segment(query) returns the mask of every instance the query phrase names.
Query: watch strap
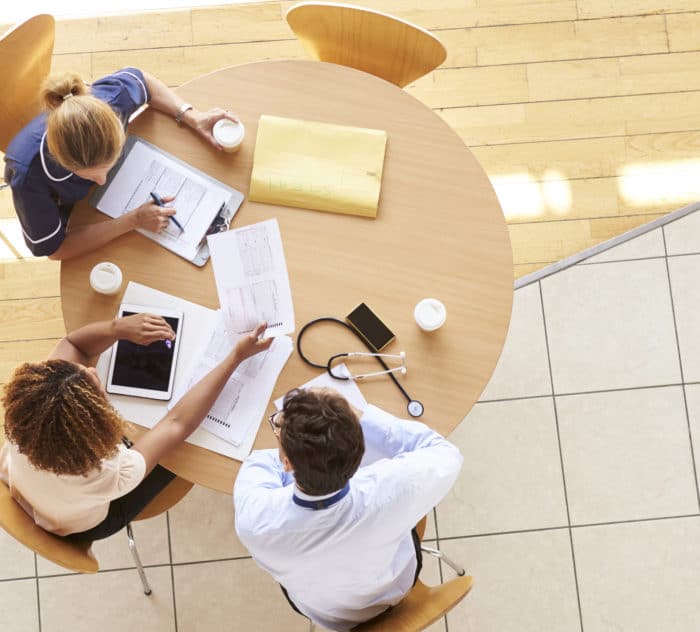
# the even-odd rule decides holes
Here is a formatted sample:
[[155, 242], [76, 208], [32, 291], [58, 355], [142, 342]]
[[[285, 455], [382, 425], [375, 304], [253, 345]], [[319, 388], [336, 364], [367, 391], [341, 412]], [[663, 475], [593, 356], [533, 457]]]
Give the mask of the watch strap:
[[184, 114], [189, 110], [193, 109], [193, 105], [189, 103], [183, 103], [179, 108], [174, 120], [180, 125], [183, 121]]

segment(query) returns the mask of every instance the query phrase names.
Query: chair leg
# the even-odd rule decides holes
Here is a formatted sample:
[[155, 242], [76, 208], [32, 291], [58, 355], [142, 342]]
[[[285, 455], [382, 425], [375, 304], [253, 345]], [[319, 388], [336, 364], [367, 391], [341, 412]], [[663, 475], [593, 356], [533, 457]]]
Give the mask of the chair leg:
[[132, 528], [129, 522], [126, 527], [129, 548], [133, 558], [142, 583], [144, 594], [148, 596], [152, 594], [152, 591], [150, 587], [138, 552], [133, 534]]
[[441, 551], [422, 545], [421, 550], [426, 553], [441, 560], [451, 567], [456, 572], [458, 576], [463, 576], [467, 573], [464, 568], [460, 566], [449, 558], [443, 553]]

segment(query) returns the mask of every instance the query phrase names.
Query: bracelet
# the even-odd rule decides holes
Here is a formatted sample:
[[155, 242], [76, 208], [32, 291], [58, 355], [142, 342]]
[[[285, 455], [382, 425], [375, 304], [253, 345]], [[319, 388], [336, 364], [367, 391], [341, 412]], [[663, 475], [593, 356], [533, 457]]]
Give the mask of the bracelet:
[[189, 110], [193, 109], [193, 105], [189, 103], [183, 103], [180, 107], [175, 117], [175, 121], [179, 124], [182, 124], [184, 115]]

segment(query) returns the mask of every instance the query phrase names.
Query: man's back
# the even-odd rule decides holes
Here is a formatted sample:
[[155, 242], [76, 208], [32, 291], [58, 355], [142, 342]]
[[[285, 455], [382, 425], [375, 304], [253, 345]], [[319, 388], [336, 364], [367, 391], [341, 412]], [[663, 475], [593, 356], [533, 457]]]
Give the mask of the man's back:
[[237, 533], [258, 564], [282, 584], [300, 611], [328, 629], [345, 630], [376, 615], [402, 599], [414, 583], [417, 561], [411, 529], [449, 490], [461, 467], [462, 458], [455, 447], [422, 424], [399, 420], [371, 405], [360, 420], [367, 450], [361, 466], [349, 482], [349, 490], [321, 496], [308, 496], [297, 488], [292, 474], [285, 472], [276, 450], [257, 451], [244, 463], [234, 489]]

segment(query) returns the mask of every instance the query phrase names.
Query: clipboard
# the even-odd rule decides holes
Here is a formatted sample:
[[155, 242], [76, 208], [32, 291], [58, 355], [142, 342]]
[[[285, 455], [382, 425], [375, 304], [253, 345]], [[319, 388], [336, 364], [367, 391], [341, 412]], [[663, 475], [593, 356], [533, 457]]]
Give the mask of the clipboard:
[[143, 235], [198, 266], [203, 266], [209, 258], [209, 250], [206, 241], [206, 235], [227, 229], [244, 198], [243, 194], [137, 136], [129, 135], [120, 158], [108, 174], [105, 184], [98, 187], [90, 198], [90, 204], [99, 211], [114, 219], [150, 200], [150, 192], [155, 192], [162, 197], [176, 195], [173, 205], [178, 211], [176, 217], [183, 226], [184, 233], [172, 222], [160, 233], [137, 229]]

